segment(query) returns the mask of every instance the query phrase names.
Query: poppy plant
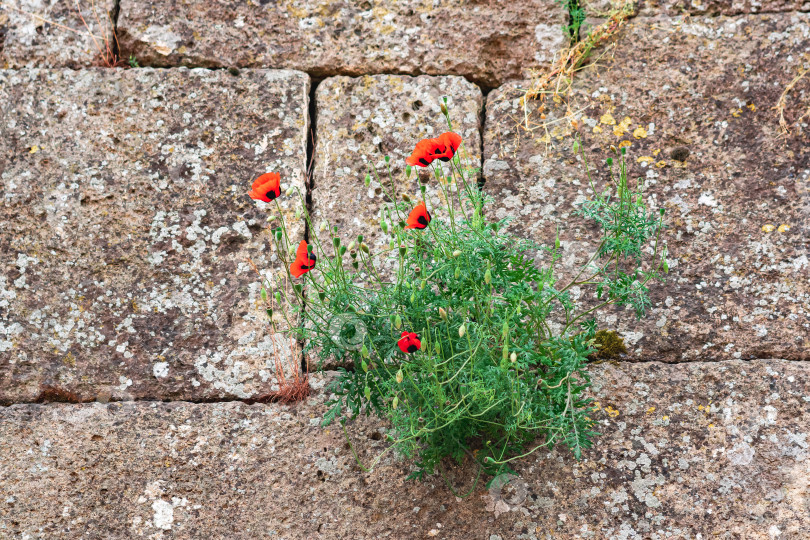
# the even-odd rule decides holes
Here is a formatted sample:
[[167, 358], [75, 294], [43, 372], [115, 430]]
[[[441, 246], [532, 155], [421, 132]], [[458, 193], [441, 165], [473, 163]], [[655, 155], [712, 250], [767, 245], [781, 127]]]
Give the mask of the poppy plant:
[[446, 132], [435, 138], [422, 140], [417, 143], [415, 148], [411, 155], [406, 160], [407, 165], [416, 166], [427, 167], [436, 159], [446, 162], [452, 159], [461, 144], [462, 140], [458, 134], [451, 132]]
[[308, 245], [306, 241], [302, 240], [299, 245], [296, 252], [296, 258], [290, 266], [290, 272], [294, 277], [298, 278], [315, 267], [316, 257], [314, 253], [308, 252]]
[[406, 354], [410, 354], [415, 352], [421, 348], [421, 342], [419, 338], [418, 334], [413, 332], [403, 331], [401, 335], [401, 339], [397, 343], [398, 347]]
[[410, 212], [407, 221], [406, 229], [425, 229], [432, 219], [427, 209], [424, 201], [422, 201]]
[[265, 202], [270, 202], [280, 196], [281, 192], [280, 185], [280, 173], [265, 173], [260, 176], [253, 182], [251, 191], [247, 194], [253, 199]]

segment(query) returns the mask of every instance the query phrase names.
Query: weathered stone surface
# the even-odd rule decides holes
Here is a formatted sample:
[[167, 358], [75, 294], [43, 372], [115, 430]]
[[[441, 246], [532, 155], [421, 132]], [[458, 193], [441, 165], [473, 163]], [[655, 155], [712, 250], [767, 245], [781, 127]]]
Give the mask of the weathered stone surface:
[[477, 82], [493, 86], [509, 78], [519, 77], [525, 70], [548, 61], [563, 41], [564, 10], [552, 0], [471, 0], [459, 2], [409, 0], [394, 2], [311, 0], [224, 2], [162, 0], [158, 2], [122, 3], [118, 31], [124, 58], [134, 54], [142, 65], [240, 66], [300, 69], [317, 76], [387, 73], [447, 75], [463, 75]]
[[[594, 366], [595, 396], [600, 406], [598, 418], [602, 435], [578, 463], [566, 450], [542, 451], [513, 464], [520, 477], [500, 496], [480, 483], [468, 499], [456, 499], [438, 476], [421, 483], [405, 481], [409, 466], [387, 454], [371, 474], [359, 471], [340, 427], [320, 428], [325, 391], [298, 405], [147, 403], [20, 405], [0, 409], [0, 535], [12, 538], [96, 537], [101, 538], [375, 538], [379, 537], [468, 539], [513, 538], [804, 538], [810, 535], [810, 472], [808, 454], [810, 375], [806, 362], [769, 361], [676, 364], [649, 363]], [[349, 425], [348, 434], [363, 463], [368, 464], [386, 448], [380, 424], [364, 420]], [[473, 470], [452, 468], [446, 473], [459, 491], [472, 487]], [[315, 387], [324, 385], [319, 375]]]
[[[0, 402], [32, 401], [50, 386], [76, 395], [72, 399], [206, 399], [244, 397], [271, 390], [275, 365], [272, 339], [259, 298], [259, 280], [246, 260], [250, 256], [262, 271], [270, 271], [278, 260], [263, 229], [268, 213], [246, 195], [253, 178], [268, 170], [281, 172], [284, 183], [304, 190], [309, 76], [295, 71], [243, 70], [237, 77], [227, 71], [183, 70], [42, 70], [0, 71], [0, 186], [0, 268]], [[297, 204], [282, 198], [294, 237], [303, 236], [303, 225], [292, 216]]]
[[0, 68], [41, 67], [84, 67], [103, 64], [104, 57], [110, 58], [114, 41], [112, 33], [114, 0], [4, 0], [0, 5]]
[[655, 15], [663, 13], [675, 16], [687, 13], [694, 15], [731, 15], [799, 11], [810, 11], [810, 3], [806, 0], [657, 0], [645, 0], [641, 12], [645, 15]]
[[[336, 227], [345, 246], [361, 234], [374, 253], [379, 253], [383, 247], [387, 247], [390, 237], [382, 233], [380, 226], [380, 211], [390, 199], [388, 195], [392, 186], [388, 176], [389, 167], [397, 194], [408, 194], [414, 201], [421, 200], [420, 181], [426, 182], [429, 210], [437, 219], [446, 216], [437, 183], [430, 170], [415, 167], [409, 179], [404, 175], [405, 161], [420, 139], [438, 136], [449, 129], [440, 109], [441, 96], [447, 96], [454, 130], [463, 138], [463, 153], [469, 155], [472, 166], [480, 167], [482, 93], [477, 86], [460, 77], [379, 75], [355, 78], [335, 77], [322, 81], [316, 90], [317, 122], [315, 161], [312, 190], [314, 223], [325, 221]], [[329, 230], [320, 232], [319, 237], [329, 253], [333, 253]], [[377, 169], [368, 188], [364, 185], [365, 175], [371, 172], [370, 167]], [[383, 158], [390, 155], [389, 165]]]
[[586, 154], [599, 182], [604, 182], [609, 146], [629, 141], [630, 177], [644, 177], [650, 206], [665, 208], [670, 272], [666, 285], [653, 285], [653, 306], [641, 323], [629, 312], [609, 312], [600, 322], [623, 334], [633, 355], [662, 361], [764, 357], [810, 359], [810, 227], [810, 137], [807, 120], [797, 121], [807, 107], [810, 79], [800, 80], [788, 96], [785, 114], [791, 133], [782, 134], [774, 107], [810, 52], [810, 14], [785, 14], [709, 18], [638, 18], [631, 21], [618, 39], [614, 57], [601, 57], [599, 70], [587, 69], [577, 75], [568, 118], [565, 105], [534, 100], [524, 109], [519, 99], [529, 82], [509, 83], [489, 94], [484, 149], [486, 189], [496, 198], [496, 217], [516, 216], [513, 229], [540, 241], [551, 244], [557, 223], [569, 228], [562, 236], [568, 269], [575, 254], [583, 262], [596, 246], [596, 231], [585, 227], [581, 217], [574, 215], [575, 205], [590, 193], [583, 163], [572, 151], [575, 118]]

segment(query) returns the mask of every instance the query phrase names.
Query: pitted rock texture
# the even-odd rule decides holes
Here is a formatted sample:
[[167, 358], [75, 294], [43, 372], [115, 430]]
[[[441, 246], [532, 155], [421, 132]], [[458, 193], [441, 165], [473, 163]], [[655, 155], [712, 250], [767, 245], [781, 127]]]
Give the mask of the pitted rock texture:
[[[764, 357], [810, 360], [810, 190], [810, 136], [807, 118], [797, 121], [806, 108], [810, 79], [801, 80], [788, 95], [785, 117], [791, 133], [783, 134], [773, 108], [810, 51], [810, 14], [784, 14], [710, 18], [638, 18], [631, 21], [620, 37], [613, 58], [603, 56], [598, 69], [586, 69], [577, 75], [569, 104], [555, 104], [552, 99], [529, 101], [525, 110], [520, 99], [529, 81], [510, 83], [488, 94], [484, 151], [485, 188], [495, 199], [494, 217], [514, 216], [513, 230], [548, 245], [553, 244], [556, 224], [563, 226], [564, 268], [569, 273], [576, 262], [584, 262], [598, 245], [598, 231], [574, 213], [576, 205], [591, 194], [582, 158], [573, 154], [572, 145], [577, 129], [599, 191], [607, 181], [605, 159], [613, 155], [610, 145], [628, 144], [629, 177], [644, 179], [647, 200], [653, 209], [666, 208], [664, 241], [668, 247], [669, 273], [666, 285], [651, 284], [653, 305], [641, 322], [629, 311], [610, 310], [598, 319], [602, 326], [621, 332], [633, 357], [670, 361]], [[573, 294], [591, 294], [584, 287]]]
[[[17, 405], [0, 409], [0, 534], [10, 537], [199, 538], [359, 538], [534, 539], [543, 538], [804, 538], [810, 535], [810, 472], [808, 454], [810, 376], [807, 363], [772, 360], [676, 364], [649, 363], [593, 366], [600, 436], [578, 463], [566, 449], [541, 450], [512, 464], [519, 477], [502, 490], [484, 488], [485, 477], [467, 499], [457, 499], [438, 475], [420, 483], [405, 480], [411, 466], [387, 453], [371, 474], [359, 470], [340, 426], [319, 427], [327, 394], [321, 374], [312, 379], [317, 392], [305, 403], [286, 405], [147, 403]], [[347, 434], [365, 466], [386, 449], [384, 424], [363, 418], [348, 424]], [[474, 468], [448, 466], [445, 475], [459, 494], [473, 488]]]
[[564, 10], [552, 0], [476, 0], [423, 2], [419, 0], [388, 2], [375, 1], [303, 0], [231, 2], [161, 0], [157, 2], [122, 3], [118, 30], [123, 56], [135, 55], [142, 65], [165, 66], [244, 66], [300, 69], [317, 76], [387, 73], [447, 75], [463, 75], [477, 82], [493, 86], [509, 78], [521, 77], [526, 70], [548, 62], [564, 40], [562, 26], [567, 18]]
[[104, 58], [111, 59], [114, 47], [113, 26], [115, 1], [111, 0], [3, 0], [0, 4], [0, 68], [43, 67], [69, 67], [76, 68], [102, 65]]
[[[296, 71], [245, 70], [235, 76], [227, 71], [181, 70], [44, 70], [0, 71], [0, 178], [2, 185], [0, 208], [0, 402], [64, 399], [216, 399], [253, 396], [272, 390], [276, 357], [298, 366], [288, 344], [271, 334], [260, 296], [259, 279], [248, 262], [249, 256], [272, 283], [277, 282], [279, 262], [264, 228], [275, 207], [252, 201], [246, 194], [254, 177], [268, 171], [280, 172], [285, 183], [305, 191], [309, 77]], [[281, 202], [294, 238], [303, 237], [303, 223], [292, 215], [301, 205], [283, 196]]]

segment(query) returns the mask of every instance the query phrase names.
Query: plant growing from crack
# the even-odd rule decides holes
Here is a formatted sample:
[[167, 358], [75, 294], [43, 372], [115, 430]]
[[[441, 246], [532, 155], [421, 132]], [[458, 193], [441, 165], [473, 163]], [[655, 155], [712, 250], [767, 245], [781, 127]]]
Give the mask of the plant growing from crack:
[[[589, 179], [593, 197], [580, 206], [579, 214], [596, 222], [603, 232], [599, 247], [573, 278], [561, 284], [556, 277], [562, 253], [558, 234], [554, 246], [541, 246], [506, 232], [507, 220], [494, 221], [484, 216], [491, 199], [479, 188], [478, 175], [452, 125], [445, 100], [440, 106], [450, 132], [418, 142], [404, 172], [413, 192], [397, 193], [386, 158], [388, 202], [381, 212], [380, 227], [389, 244], [374, 253], [361, 235], [345, 244], [336, 227], [322, 222], [320, 231], [330, 231], [330, 242], [324, 246], [315, 233], [309, 241], [290, 240], [280, 207], [272, 239], [292, 287], [278, 287], [267, 310], [272, 322], [285, 318], [289, 334], [305, 344], [305, 352], [350, 362], [355, 369], [342, 369], [330, 388], [334, 395], [322, 424], [338, 421], [344, 425], [361, 413], [377, 415], [390, 421], [389, 447], [364, 469], [371, 469], [392, 448], [415, 461], [415, 479], [434, 473], [445, 459], [475, 459], [481, 470], [494, 475], [509, 470], [510, 463], [543, 447], [564, 444], [579, 458], [595, 437], [591, 400], [584, 394], [589, 386], [587, 358], [596, 351], [595, 311], [610, 304], [632, 306], [640, 318], [649, 305], [648, 285], [668, 269], [660, 239], [663, 215], [647, 210], [640, 181], [631, 187], [622, 149], [615, 171], [610, 158], [611, 182], [601, 190]], [[254, 183], [251, 197], [277, 205], [282, 190], [277, 175], [263, 175]], [[411, 178], [414, 166], [427, 170], [440, 191], [441, 204], [427, 196], [425, 185]], [[588, 302], [578, 303], [571, 294], [572, 287], [589, 288], [594, 292]], [[434, 220], [440, 205], [447, 218]], [[317, 230], [304, 209], [310, 232]], [[372, 167], [365, 183], [379, 175]], [[397, 270], [383, 271], [386, 260]], [[274, 318], [273, 308], [284, 313]]]

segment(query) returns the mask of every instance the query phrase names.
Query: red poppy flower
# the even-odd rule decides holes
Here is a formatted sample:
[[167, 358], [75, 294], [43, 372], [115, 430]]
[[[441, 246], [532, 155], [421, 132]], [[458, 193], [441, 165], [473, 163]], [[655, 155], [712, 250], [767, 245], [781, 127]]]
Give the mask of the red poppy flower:
[[461, 144], [462, 140], [458, 134], [451, 132], [442, 133], [438, 138], [424, 139], [418, 142], [412, 154], [406, 159], [406, 163], [412, 166], [418, 166], [427, 167], [436, 159], [443, 161], [449, 161], [455, 154]]
[[410, 354], [415, 352], [421, 348], [421, 342], [419, 338], [418, 334], [411, 332], [403, 331], [401, 335], [401, 339], [397, 343], [398, 347], [406, 354]]
[[253, 199], [266, 202], [270, 202], [280, 196], [280, 173], [265, 173], [257, 178], [253, 183], [251, 191], [247, 194]]
[[462, 141], [461, 137], [457, 134], [452, 132], [445, 132], [437, 138], [439, 145], [443, 147], [443, 155], [436, 155], [436, 158], [445, 161], [452, 159], [460, 146]]
[[406, 229], [425, 229], [428, 225], [432, 218], [426, 208], [425, 202], [422, 201], [410, 212], [407, 221]]
[[307, 241], [302, 240], [297, 249], [296, 254], [296, 258], [290, 267], [290, 272], [294, 277], [298, 278], [315, 267], [316, 257], [314, 253], [309, 253], [307, 249]]

